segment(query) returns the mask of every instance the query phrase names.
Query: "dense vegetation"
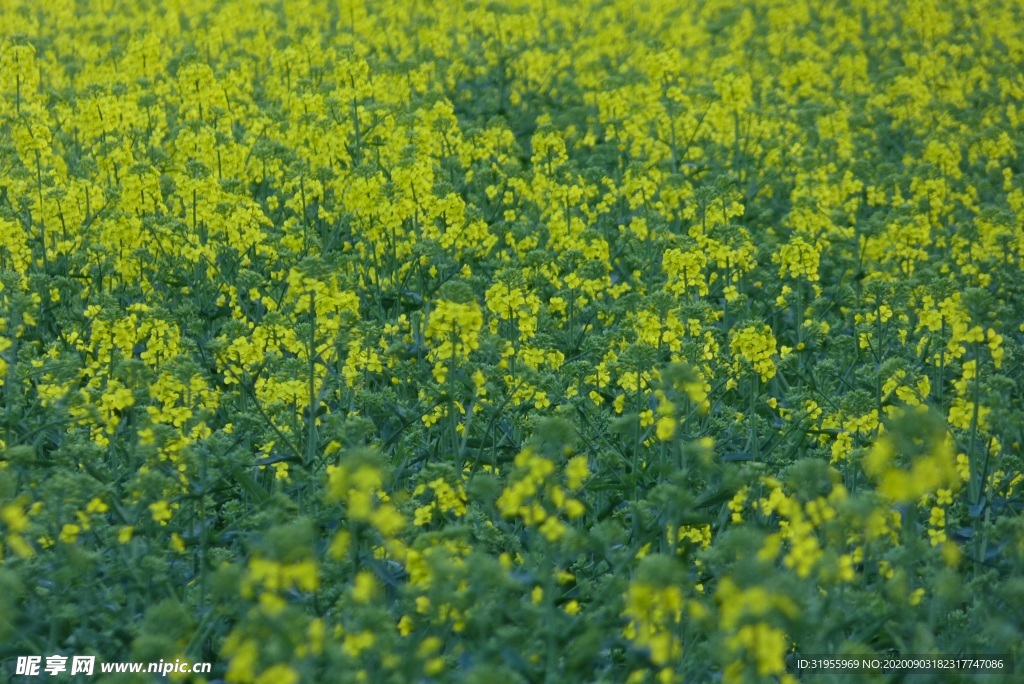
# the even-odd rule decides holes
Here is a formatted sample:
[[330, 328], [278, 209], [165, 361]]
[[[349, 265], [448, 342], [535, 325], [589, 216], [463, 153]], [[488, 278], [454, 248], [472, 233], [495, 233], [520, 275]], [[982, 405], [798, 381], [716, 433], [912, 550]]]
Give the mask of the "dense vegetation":
[[[1024, 654], [1024, 528], [1022, 486], [1024, 363], [1024, 7], [1016, 0], [882, 2], [582, 0], [307, 2], [298, 0], [12, 0], [0, 6], [0, 678], [12, 675], [16, 655], [97, 655], [101, 661], [213, 661], [211, 680], [234, 682], [795, 682], [797, 654]], [[954, 681], [971, 675], [930, 674], [913, 681]]]

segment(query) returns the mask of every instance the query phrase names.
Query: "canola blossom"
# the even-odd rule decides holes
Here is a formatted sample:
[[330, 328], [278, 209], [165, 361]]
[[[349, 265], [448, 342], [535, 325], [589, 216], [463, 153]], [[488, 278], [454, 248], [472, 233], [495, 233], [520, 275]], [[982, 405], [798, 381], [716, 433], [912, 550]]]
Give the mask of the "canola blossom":
[[309, 682], [831, 682], [828, 674], [800, 672], [799, 654], [875, 657], [897, 654], [996, 654], [1024, 665], [1024, 459], [1024, 37], [1024, 6], [1017, 0], [878, 2], [594, 0], [459, 0], [451, 3], [276, 0], [8, 0], [0, 8], [0, 652], [212, 664], [207, 681], [253, 684]]

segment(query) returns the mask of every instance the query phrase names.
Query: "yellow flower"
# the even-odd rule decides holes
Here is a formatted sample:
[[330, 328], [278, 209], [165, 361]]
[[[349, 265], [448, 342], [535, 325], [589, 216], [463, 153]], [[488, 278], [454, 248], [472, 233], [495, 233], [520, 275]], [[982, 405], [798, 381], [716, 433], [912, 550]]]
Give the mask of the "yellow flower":
[[359, 603], [369, 603], [376, 594], [377, 586], [373, 574], [368, 571], [362, 571], [357, 574], [352, 587], [352, 599]]
[[285, 588], [293, 587], [305, 591], [315, 591], [319, 585], [319, 580], [316, 563], [312, 560], [307, 560], [282, 566], [281, 570], [283, 583]]
[[424, 672], [429, 676], [435, 676], [439, 674], [444, 670], [445, 660], [444, 656], [438, 656], [428, 660], [424, 666]]
[[657, 420], [656, 427], [656, 436], [659, 441], [667, 441], [671, 439], [675, 433], [677, 424], [675, 419], [670, 416], [662, 416]]
[[0, 508], [0, 521], [4, 522], [10, 532], [19, 533], [25, 532], [29, 526], [29, 521], [23, 510], [22, 506], [13, 503]]
[[275, 471], [275, 479], [287, 481], [289, 478], [289, 464], [283, 461], [274, 463], [273, 467]]
[[780, 277], [804, 278], [811, 283], [819, 279], [820, 246], [810, 244], [801, 237], [797, 236], [781, 247], [779, 252], [772, 257], [773, 262], [780, 264], [779, 273]]
[[225, 640], [222, 652], [230, 657], [230, 659], [225, 677], [226, 681], [240, 682], [253, 681], [255, 668], [258, 659], [260, 650], [258, 644], [252, 639], [240, 640], [236, 633], [232, 632]]
[[259, 675], [255, 680], [255, 684], [296, 684], [299, 680], [299, 676], [297, 672], [287, 664], [276, 664]]
[[172, 507], [164, 500], [159, 500], [149, 506], [154, 521], [159, 523], [162, 525], [166, 525], [170, 520], [173, 514]]
[[428, 504], [416, 508], [414, 512], [414, 525], [419, 526], [424, 526], [430, 523], [433, 518], [434, 504]]
[[376, 640], [374, 634], [369, 631], [363, 631], [359, 632], [346, 634], [342, 644], [342, 651], [353, 658], [359, 658], [360, 654], [364, 651], [372, 648]]
[[735, 651], [742, 649], [753, 656], [758, 675], [764, 677], [782, 674], [785, 670], [785, 655], [788, 649], [789, 640], [784, 632], [780, 629], [762, 621], [752, 624], [744, 625], [731, 637], [727, 641], [728, 646]]
[[553, 516], [549, 516], [539, 528], [542, 535], [550, 542], [555, 542], [565, 534], [566, 529], [566, 525]]
[[586, 456], [579, 455], [570, 459], [565, 469], [566, 481], [570, 490], [577, 490], [581, 488], [584, 481], [588, 478], [590, 473]]
[[78, 536], [82, 531], [79, 525], [69, 523], [63, 525], [62, 529], [59, 535], [59, 541], [69, 544], [74, 544], [77, 540]]
[[707, 258], [703, 250], [697, 249], [686, 250], [680, 249], [667, 249], [663, 256], [662, 269], [668, 277], [667, 291], [677, 295], [685, 294], [691, 287], [698, 295], [705, 296], [709, 293], [708, 285], [704, 273], [707, 263]]
[[384, 504], [375, 510], [369, 517], [371, 524], [385, 537], [392, 537], [405, 527], [406, 521], [400, 512], [392, 505], [388, 504]]
[[730, 347], [735, 359], [733, 366], [734, 372], [739, 374], [741, 370], [740, 360], [749, 363], [758, 374], [763, 382], [775, 376], [776, 370], [775, 364], [772, 358], [777, 352], [776, 340], [770, 327], [766, 325], [758, 326], [751, 325], [734, 331], [731, 336]]

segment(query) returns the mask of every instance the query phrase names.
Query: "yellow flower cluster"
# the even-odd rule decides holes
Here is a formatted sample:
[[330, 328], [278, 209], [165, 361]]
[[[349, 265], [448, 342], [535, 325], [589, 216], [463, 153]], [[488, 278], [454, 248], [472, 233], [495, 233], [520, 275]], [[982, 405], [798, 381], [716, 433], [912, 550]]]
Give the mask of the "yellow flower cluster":
[[704, 251], [697, 249], [686, 250], [678, 249], [669, 249], [664, 253], [663, 258], [662, 268], [668, 278], [665, 290], [676, 295], [686, 294], [691, 288], [697, 295], [707, 295], [709, 291], [704, 272], [707, 261]]
[[537, 316], [541, 306], [541, 302], [537, 295], [517, 287], [512, 287], [505, 283], [497, 282], [489, 288], [485, 294], [486, 307], [496, 317], [492, 319], [490, 328], [492, 333], [498, 333], [498, 322], [504, 320], [515, 320], [520, 337], [523, 341], [530, 340], [537, 332]]
[[0, 520], [4, 527], [3, 545], [0, 545], [0, 560], [3, 560], [5, 547], [21, 558], [31, 558], [34, 554], [34, 550], [24, 536], [29, 527], [29, 518], [24, 506], [27, 496], [13, 502], [5, 504], [0, 510]]
[[435, 511], [441, 513], [451, 512], [456, 517], [465, 515], [467, 510], [466, 505], [467, 499], [463, 484], [459, 483], [454, 487], [442, 478], [436, 478], [425, 485], [421, 484], [414, 489], [413, 494], [418, 495], [423, 494], [428, 487], [432, 490], [433, 498], [429, 503], [415, 509], [414, 524], [418, 526], [423, 526], [428, 524], [433, 520]]
[[733, 371], [739, 377], [744, 371], [744, 363], [749, 364], [762, 381], [766, 381], [775, 376], [776, 368], [774, 358], [778, 352], [776, 339], [769, 325], [751, 325], [731, 331], [730, 348], [734, 358]]
[[279, 594], [294, 588], [301, 591], [313, 592], [319, 586], [316, 563], [311, 560], [305, 560], [292, 563], [283, 563], [260, 557], [254, 557], [249, 560], [246, 582], [243, 586], [242, 591], [251, 595], [257, 586], [265, 591]]
[[[907, 467], [901, 467], [896, 461], [897, 457], [910, 455], [900, 454], [891, 435], [884, 433], [878, 437], [864, 460], [864, 470], [878, 481], [878, 493], [890, 500], [900, 503], [916, 502], [926, 495], [930, 495], [941, 489], [960, 487], [960, 478], [957, 472], [954, 445], [950, 434], [931, 435], [928, 443], [923, 444], [923, 453], [913, 455]], [[908, 410], [924, 412], [926, 407], [920, 406]]]
[[727, 665], [723, 674], [723, 681], [734, 682], [744, 681], [743, 674], [747, 663], [752, 663], [759, 677], [781, 676], [785, 681], [794, 681], [791, 675], [786, 675], [785, 656], [791, 643], [787, 633], [776, 624], [779, 619], [793, 619], [800, 613], [795, 603], [787, 596], [775, 594], [758, 585], [741, 589], [731, 577], [725, 577], [720, 582], [714, 598], [720, 607], [720, 627], [727, 635], [726, 644], [733, 656], [738, 659]]
[[[391, 538], [407, 524], [405, 518], [383, 494], [383, 482], [381, 470], [373, 465], [363, 463], [354, 465], [332, 465], [327, 468], [328, 481], [327, 486], [327, 495], [329, 500], [345, 503], [345, 514], [348, 520], [368, 523], [386, 539]], [[342, 529], [337, 534], [331, 544], [331, 553], [336, 557], [341, 557], [347, 554], [351, 536], [348, 529]]]
[[[902, 606], [942, 593], [970, 565], [980, 609], [943, 624], [943, 636], [1017, 644], [1020, 634], [972, 618], [1009, 591], [1024, 550], [1011, 505], [1020, 491], [1021, 304], [1018, 281], [1024, 266], [1024, 81], [1013, 67], [1023, 53], [1020, 0], [811, 3], [536, 0], [456, 3], [203, 0], [7, 0], [0, 7], [0, 409], [0, 614], [27, 630], [15, 639], [61, 650], [68, 636], [19, 614], [49, 610], [45, 588], [73, 570], [82, 591], [64, 592], [68, 613], [138, 588], [129, 570], [145, 555], [152, 606], [126, 637], [149, 648], [154, 624], [178, 602], [199, 618], [172, 640], [176, 648], [217, 651], [228, 682], [405, 681], [431, 678], [788, 681], [784, 658], [792, 646], [848, 646], [849, 627], [829, 614], [809, 628], [801, 609], [870, 607], [879, 586]], [[277, 519], [311, 520], [316, 540], [300, 557], [277, 554]], [[924, 611], [889, 611], [886, 638], [908, 644], [933, 627]], [[83, 615], [78, 647], [101, 651], [99, 613]], [[641, 573], [646, 559], [664, 559], [665, 581]], [[721, 655], [716, 665], [696, 658], [711, 643]], [[607, 649], [622, 633], [636, 650]]]
[[819, 280], [820, 247], [808, 242], [798, 235], [787, 243], [781, 246], [778, 252], [772, 255], [773, 261], [779, 264], [779, 276], [783, 278], [790, 277], [797, 279], [803, 278], [810, 282], [815, 282]]
[[[550, 542], [556, 542], [566, 534], [568, 527], [564, 520], [559, 518], [558, 513], [563, 513], [570, 521], [584, 515], [585, 507], [578, 499], [573, 497], [552, 477], [557, 469], [553, 461], [535, 452], [532, 447], [526, 447], [516, 456], [514, 463], [519, 475], [513, 478], [498, 498], [497, 507], [504, 517], [520, 517], [526, 525], [536, 526], [541, 534]], [[570, 460], [565, 470], [567, 485], [570, 490], [579, 489], [588, 473], [586, 461], [576, 457]], [[555, 510], [550, 510], [544, 504], [546, 499]]]
[[425, 336], [433, 344], [430, 350], [430, 359], [434, 361], [433, 376], [438, 383], [443, 383], [456, 361], [467, 359], [470, 352], [479, 347], [479, 333], [483, 326], [483, 316], [479, 306], [475, 302], [461, 303], [442, 299], [437, 302], [429, 316]]
[[[627, 591], [623, 616], [629, 621], [623, 631], [623, 635], [639, 647], [649, 649], [651, 662], [659, 668], [668, 668], [682, 657], [682, 644], [675, 634], [677, 626], [683, 618], [684, 598], [679, 586], [658, 587], [634, 581]], [[668, 677], [669, 683], [676, 680]]]

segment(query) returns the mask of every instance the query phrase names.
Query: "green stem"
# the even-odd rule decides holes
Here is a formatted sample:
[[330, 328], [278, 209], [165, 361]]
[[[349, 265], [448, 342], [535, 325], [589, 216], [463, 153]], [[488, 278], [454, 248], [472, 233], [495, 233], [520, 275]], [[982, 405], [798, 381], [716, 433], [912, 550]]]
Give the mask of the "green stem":
[[755, 420], [756, 408], [756, 404], [759, 386], [758, 379], [755, 370], [755, 374], [751, 375], [750, 414], [748, 418], [750, 427], [749, 446], [748, 448], [752, 450], [755, 460], [759, 459], [759, 445], [756, 433], [756, 425]]
[[304, 466], [308, 467], [313, 461], [317, 445], [315, 405], [316, 401], [315, 390], [315, 352], [316, 326], [315, 293], [310, 291], [310, 330], [308, 344], [308, 413], [307, 440]]

